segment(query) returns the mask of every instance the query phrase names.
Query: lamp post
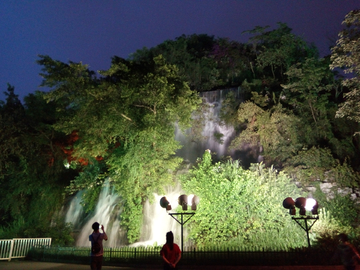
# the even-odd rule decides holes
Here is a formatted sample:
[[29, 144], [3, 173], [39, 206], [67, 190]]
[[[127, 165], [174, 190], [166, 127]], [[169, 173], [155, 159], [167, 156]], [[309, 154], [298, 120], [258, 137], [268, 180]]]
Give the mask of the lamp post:
[[[191, 210], [195, 211], [199, 202], [199, 198], [195, 195], [190, 195], [188, 196], [184, 194], [179, 196], [178, 200], [178, 204], [182, 206], [182, 210], [186, 211], [188, 209], [188, 205], [192, 206], [191, 207]], [[181, 225], [181, 251], [183, 251], [183, 225], [188, 221], [189, 221], [192, 216], [195, 215], [195, 212], [182, 212], [178, 213], [168, 213], [169, 215]], [[165, 198], [167, 197], [162, 197], [160, 200], [160, 206], [164, 208], [168, 211], [172, 210], [172, 208], [170, 202]], [[180, 220], [176, 217], [180, 216]]]
[[[308, 247], [310, 248], [310, 245], [309, 232], [312, 227], [319, 218], [318, 215], [318, 203], [315, 199], [311, 198], [307, 198], [301, 197], [298, 198], [294, 201], [291, 197], [287, 197], [283, 202], [283, 207], [287, 209], [289, 209], [289, 214], [293, 216], [292, 219], [306, 232], [307, 236]], [[296, 211], [295, 207], [299, 208], [300, 209], [299, 213], [301, 217], [295, 217]], [[310, 215], [306, 216], [306, 211], [311, 212], [312, 215]], [[311, 223], [309, 224], [308, 222], [310, 219]]]

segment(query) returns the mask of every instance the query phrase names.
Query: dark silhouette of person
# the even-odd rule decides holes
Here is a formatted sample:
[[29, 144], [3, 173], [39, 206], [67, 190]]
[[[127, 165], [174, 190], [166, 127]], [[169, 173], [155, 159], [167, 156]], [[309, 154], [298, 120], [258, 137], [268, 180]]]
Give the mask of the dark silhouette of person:
[[338, 235], [339, 241], [339, 243], [332, 259], [332, 263], [333, 262], [340, 259], [342, 264], [343, 264], [345, 270], [355, 270], [356, 266], [357, 263], [356, 258], [360, 258], [360, 256], [358, 252], [354, 246], [349, 242], [348, 237], [346, 234], [342, 233]]
[[177, 263], [180, 261], [181, 257], [181, 253], [180, 249], [178, 245], [174, 243], [174, 237], [172, 231], [166, 233], [166, 244], [164, 244], [160, 252], [161, 257], [162, 256], [164, 263], [164, 270], [175, 269], [177, 268]]
[[[103, 246], [102, 241], [105, 240], [105, 242], [108, 238], [105, 232], [103, 224], [100, 229], [104, 232], [100, 234], [99, 230], [100, 224], [96, 222], [92, 224], [93, 233], [89, 236], [89, 241], [91, 241], [91, 260], [90, 267], [91, 265], [91, 270], [101, 270], [102, 266], [103, 256]], [[98, 245], [95, 244], [97, 243]], [[99, 247], [97, 248], [94, 247]]]

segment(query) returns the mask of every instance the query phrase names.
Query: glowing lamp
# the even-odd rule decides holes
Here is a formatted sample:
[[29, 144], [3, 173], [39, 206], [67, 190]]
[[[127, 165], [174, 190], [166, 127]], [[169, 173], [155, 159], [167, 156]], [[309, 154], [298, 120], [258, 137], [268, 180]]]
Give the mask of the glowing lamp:
[[300, 197], [295, 200], [295, 206], [300, 209], [299, 214], [301, 215], [305, 215], [306, 213], [305, 204], [306, 206], [306, 198], [302, 197]]
[[[182, 210], [186, 210], [173, 213], [168, 213], [169, 215], [181, 225], [181, 250], [183, 250], [183, 225], [190, 220], [191, 217], [195, 215], [195, 212], [185, 212], [187, 209], [189, 204], [190, 205], [192, 210], [196, 210], [196, 206], [199, 202], [199, 198], [198, 197], [194, 195], [190, 195], [188, 196], [184, 194], [183, 194], [178, 197], [178, 204], [182, 206]], [[160, 203], [161, 207], [168, 209], [166, 210], [171, 210], [171, 208], [170, 204], [167, 200], [165, 196], [160, 199]], [[178, 209], [177, 205], [175, 208]]]
[[305, 207], [307, 211], [311, 211], [313, 215], [318, 215], [318, 203], [315, 199], [311, 198], [307, 198], [306, 200], [306, 204]]
[[188, 205], [191, 205], [191, 210], [194, 210], [194, 212], [197, 208], [198, 203], [199, 205], [199, 197], [195, 195], [192, 194], [188, 196]]
[[313, 209], [311, 211], [313, 215], [318, 215], [318, 207], [319, 207], [317, 202], [316, 201], [316, 205], [314, 205]]
[[188, 196], [184, 194], [182, 196], [181, 194], [178, 198], [178, 204], [182, 206], [182, 210], [187, 210], [188, 204]]
[[[283, 203], [283, 207], [290, 210], [290, 215], [295, 215], [296, 212], [295, 207], [299, 208], [300, 209], [299, 213], [302, 217], [292, 217], [292, 221], [293, 219], [302, 229], [306, 231], [307, 237], [308, 246], [310, 249], [310, 243], [309, 232], [312, 227], [319, 218], [319, 216], [313, 217], [315, 216], [304, 216], [306, 215], [306, 211], [311, 211], [313, 215], [317, 215], [318, 204], [316, 200], [312, 198], [307, 199], [303, 197], [298, 197], [295, 201], [290, 197], [288, 197], [284, 199]], [[309, 221], [313, 222], [310, 224], [307, 222]]]
[[166, 198], [167, 197], [162, 197], [160, 200], [160, 205], [161, 207], [166, 209], [168, 211], [172, 209], [170, 203]]
[[283, 202], [283, 207], [287, 209], [289, 209], [289, 214], [291, 215], [295, 215], [296, 213], [295, 205], [295, 201], [290, 197], [287, 197]]

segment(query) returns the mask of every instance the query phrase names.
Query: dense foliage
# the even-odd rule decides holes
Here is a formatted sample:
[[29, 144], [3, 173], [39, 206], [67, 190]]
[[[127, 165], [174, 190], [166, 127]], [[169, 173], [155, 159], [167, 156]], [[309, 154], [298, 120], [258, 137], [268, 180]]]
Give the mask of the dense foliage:
[[142, 204], [156, 192], [163, 192], [163, 187], [172, 183], [173, 177], [172, 172], [180, 165], [181, 159], [175, 156], [175, 151], [181, 147], [174, 137], [175, 123], [184, 128], [189, 126], [192, 112], [200, 101], [199, 97], [179, 78], [177, 70], [174, 66], [165, 63], [161, 55], [148, 62], [137, 63], [114, 57], [109, 70], [100, 72], [101, 78], [96, 77], [93, 72], [88, 70], [86, 65], [71, 62], [67, 64], [54, 60], [47, 56], [42, 56], [39, 62], [43, 67], [44, 85], [52, 88], [46, 96], [47, 101], [54, 100], [60, 104], [57, 108], [63, 116], [53, 127], [57, 130], [69, 134], [76, 132], [78, 138], [73, 147], [72, 156], [78, 159], [72, 162], [74, 166], [79, 165], [79, 159], [84, 160], [82, 170], [71, 184], [71, 191], [86, 189], [85, 196], [97, 198], [88, 194], [98, 192], [105, 177], [109, 177], [123, 201], [123, 210], [121, 216], [122, 225], [127, 231], [128, 241], [133, 242], [139, 238], [142, 221]]
[[[273, 248], [286, 249], [298, 247], [305, 244], [304, 232], [287, 216], [288, 212], [283, 209], [282, 200], [289, 196], [296, 198], [302, 196], [294, 183], [290, 183], [289, 179], [284, 173], [278, 173], [274, 168], [265, 168], [263, 164], [255, 164], [248, 170], [241, 167], [238, 161], [232, 161], [212, 163], [211, 154], [206, 151], [201, 161], [184, 178], [183, 185], [185, 190], [197, 194], [201, 201], [195, 215], [191, 220], [190, 233], [189, 237], [201, 246], [234, 246], [247, 247], [251, 249]], [[291, 233], [291, 237], [287, 236]]]
[[[333, 232], [344, 231], [349, 232], [357, 226], [360, 217], [356, 202], [349, 193], [357, 193], [360, 180], [358, 98], [359, 82], [359, 11], [351, 11], [345, 18], [346, 29], [342, 31], [330, 57], [320, 58], [315, 47], [294, 34], [286, 24], [279, 23], [277, 28], [259, 27], [246, 32], [252, 35], [247, 44], [206, 35], [181, 36], [150, 48], [139, 49], [127, 60], [114, 56], [109, 69], [96, 73], [81, 63], [64, 63], [42, 55], [37, 62], [42, 66], [43, 86], [50, 88], [49, 92], [37, 92], [26, 97], [23, 106], [15, 94], [12, 86], [8, 86], [6, 101], [0, 102], [0, 147], [2, 155], [0, 159], [0, 202], [1, 236], [40, 236], [55, 234], [54, 230], [68, 232], [69, 224], [63, 224], [54, 215], [64, 202], [64, 192], [68, 195], [84, 189], [83, 203], [87, 212], [92, 212], [105, 178], [109, 179], [120, 195], [123, 206], [121, 225], [127, 232], [128, 242], [134, 242], [139, 238], [142, 221], [143, 202], [173, 183], [182, 160], [174, 154], [182, 146], [174, 139], [175, 123], [183, 130], [193, 125], [194, 141], [201, 137], [191, 116], [206, 109], [206, 104], [202, 104], [197, 92], [239, 86], [242, 100], [237, 100], [234, 95], [228, 95], [222, 104], [221, 121], [236, 128], [236, 135], [230, 146], [231, 150], [246, 152], [248, 156], [260, 154], [264, 163], [252, 165], [235, 161], [223, 161], [213, 164], [210, 154], [205, 153], [203, 159], [184, 177], [183, 187], [197, 192], [202, 201], [198, 213], [191, 224], [191, 238], [199, 245], [232, 243], [254, 247], [271, 245], [286, 248], [302, 245], [304, 241], [303, 232], [287, 219], [278, 199], [315, 189], [315, 194], [323, 201], [322, 220], [315, 228], [318, 236], [325, 238]], [[285, 239], [290, 226], [294, 232], [294, 242], [279, 241]], [[340, 68], [354, 76], [341, 78], [335, 70]], [[323, 192], [320, 183], [330, 183], [333, 190]], [[69, 238], [56, 236], [60, 243], [69, 243]], [[220, 142], [223, 134], [216, 134]]]
[[337, 117], [346, 117], [357, 122], [360, 122], [359, 109], [359, 105], [360, 97], [359, 99], [360, 83], [360, 50], [359, 46], [360, 40], [360, 10], [353, 10], [347, 14], [343, 23], [347, 27], [339, 33], [339, 38], [336, 45], [332, 49], [332, 53], [331, 58], [332, 62], [331, 67], [332, 69], [339, 68], [343, 68], [344, 72], [347, 76], [342, 82], [343, 85], [351, 90], [344, 95], [345, 99], [344, 103], [342, 104], [337, 112]]
[[250, 69], [251, 61], [249, 55], [249, 46], [224, 38], [216, 38], [204, 34], [187, 36], [183, 35], [173, 40], [168, 40], [151, 49], [145, 48], [138, 50], [132, 54], [131, 59], [135, 61], [150, 61], [155, 57], [161, 55], [165, 58], [167, 62], [176, 65], [179, 69], [179, 73], [182, 79], [189, 85], [191, 89], [199, 91], [205, 91], [233, 86], [237, 86], [246, 78], [251, 74]]
[[74, 176], [73, 171], [64, 169], [63, 162], [65, 156], [61, 148], [66, 138], [52, 128], [52, 124], [58, 119], [55, 111], [53, 102], [47, 104], [39, 93], [29, 95], [25, 101], [25, 106], [22, 105], [14, 91], [14, 87], [9, 86], [6, 93], [7, 99], [0, 108], [0, 148], [2, 154], [0, 160], [0, 181], [1, 189], [0, 204], [1, 202], [0, 213], [1, 226], [9, 227], [8, 231], [0, 228], [0, 234], [2, 238], [50, 236], [55, 237], [65, 224], [57, 222], [57, 233], [49, 227], [56, 209], [62, 207], [64, 189]]

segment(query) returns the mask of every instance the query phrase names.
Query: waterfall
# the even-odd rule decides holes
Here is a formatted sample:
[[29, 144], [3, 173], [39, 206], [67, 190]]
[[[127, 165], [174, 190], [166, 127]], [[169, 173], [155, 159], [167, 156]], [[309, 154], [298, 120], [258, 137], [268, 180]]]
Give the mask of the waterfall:
[[[220, 113], [222, 106], [222, 102], [223, 100], [229, 92], [235, 93], [235, 98], [240, 100], [240, 89], [236, 88], [204, 92], [200, 94], [207, 106], [200, 117], [203, 119], [201, 128], [201, 139], [193, 138], [192, 133], [193, 133], [191, 128], [182, 133], [180, 129], [176, 128], [175, 135], [175, 139], [180, 142], [183, 147], [177, 151], [177, 155], [192, 163], [196, 162], [197, 158], [202, 157], [205, 150], [209, 149], [212, 153], [216, 153], [217, 158], [220, 158], [224, 156], [231, 156], [236, 159], [237, 157], [234, 151], [228, 151], [228, 148], [235, 135], [235, 130], [233, 126], [229, 126], [223, 123], [220, 119]], [[216, 136], [220, 134], [220, 138]]]
[[78, 225], [82, 222], [81, 218], [84, 214], [83, 206], [82, 208], [81, 205], [81, 198], [83, 194], [83, 191], [79, 191], [76, 195], [71, 201], [69, 207], [69, 208], [66, 213], [65, 220], [65, 222], [75, 224], [73, 225]]
[[[114, 247], [123, 246], [126, 241], [126, 234], [120, 227], [121, 199], [111, 187], [107, 180], [102, 189], [93, 215], [87, 217], [80, 202], [83, 191], [78, 192], [71, 201], [65, 218], [65, 222], [71, 222], [74, 226], [75, 230], [78, 231], [77, 235], [76, 246], [89, 246], [89, 236], [92, 232], [92, 223], [97, 222], [103, 225], [108, 236], [108, 241], [103, 242], [105, 247]], [[139, 242], [132, 244], [132, 246], [143, 246], [166, 243], [165, 234], [170, 230], [174, 232], [174, 240], [180, 243], [180, 225], [168, 214], [166, 210], [160, 207], [159, 203], [160, 199], [163, 195], [154, 194], [154, 199], [153, 203], [146, 201], [143, 211], [143, 225]], [[177, 208], [177, 198], [183, 192], [178, 184], [175, 188], [168, 187], [166, 195], [167, 199], [172, 203], [173, 208]], [[186, 238], [186, 231], [184, 235]]]
[[[154, 194], [154, 200], [153, 204], [148, 201], [145, 203], [143, 213], [143, 226], [141, 232], [140, 241], [131, 246], [144, 246], [157, 244], [160, 245], [166, 243], [166, 232], [173, 231], [174, 235], [174, 241], [180, 245], [180, 226], [168, 213], [164, 208], [160, 207], [159, 201], [164, 195]], [[177, 202], [178, 198], [183, 192], [180, 187], [180, 184], [175, 187], [168, 187], [166, 192], [166, 196], [167, 200], [171, 203], [173, 209], [177, 207]], [[186, 238], [186, 231], [184, 234], [184, 238]]]
[[[201, 141], [194, 140], [191, 135], [192, 129], [187, 130], [183, 134], [177, 127], [175, 133], [175, 139], [179, 141], [183, 147], [177, 151], [177, 155], [192, 163], [202, 156], [205, 150], [209, 149], [212, 153], [216, 153], [218, 158], [229, 155], [236, 159], [234, 152], [228, 152], [227, 148], [235, 135], [235, 131], [233, 127], [222, 124], [219, 118], [219, 114], [221, 109], [221, 102], [227, 93], [231, 91], [235, 91], [235, 97], [239, 99], [239, 89], [232, 89], [204, 92], [200, 94], [205, 101], [208, 109], [204, 111], [204, 118], [201, 135], [202, 139]], [[72, 222], [75, 229], [79, 231], [76, 242], [76, 246], [90, 246], [88, 237], [92, 232], [91, 225], [96, 221], [103, 225], [108, 236], [109, 240], [104, 242], [104, 246], [113, 247], [123, 246], [126, 238], [126, 234], [120, 227], [121, 200], [107, 182], [102, 189], [93, 216], [86, 216], [80, 203], [82, 194], [81, 190], [70, 202], [69, 210], [66, 215], [66, 222]], [[143, 225], [139, 241], [131, 246], [143, 246], [156, 244], [161, 245], [166, 242], [166, 233], [170, 230], [174, 232], [174, 241], [180, 245], [180, 226], [159, 204], [160, 198], [164, 195], [158, 194], [154, 194], [154, 199], [151, 204], [148, 200], [144, 205], [143, 212]], [[183, 192], [179, 184], [175, 187], [166, 187], [167, 190], [166, 197], [172, 204], [173, 209], [176, 208], [177, 199]], [[184, 240], [186, 240], [187, 231], [185, 224], [184, 229]], [[221, 133], [221, 140], [215, 136]], [[184, 246], [188, 245], [185, 241]]]
[[[76, 241], [76, 246], [89, 246], [89, 236], [92, 232], [92, 225], [94, 222], [98, 222], [103, 225], [108, 236], [109, 240], [104, 243], [104, 246], [114, 247], [119, 246], [124, 243], [125, 235], [121, 230], [119, 217], [121, 212], [121, 201], [119, 196], [115, 193], [113, 188], [111, 188], [107, 180], [103, 187], [93, 214], [91, 217], [87, 217], [84, 213], [83, 207], [80, 203], [82, 194], [82, 191], [78, 192], [71, 202], [70, 207], [66, 215], [65, 222], [71, 222], [76, 230], [79, 230]], [[85, 220], [78, 220], [82, 218]]]

